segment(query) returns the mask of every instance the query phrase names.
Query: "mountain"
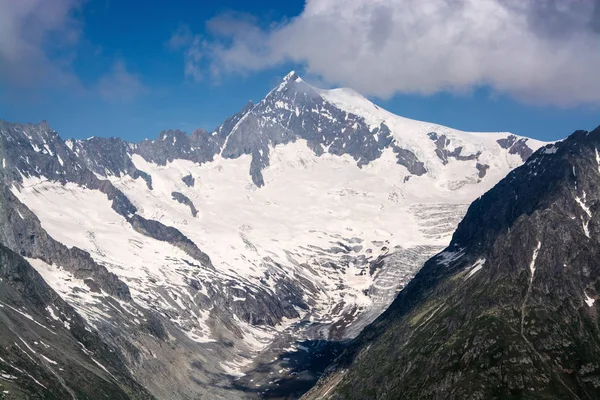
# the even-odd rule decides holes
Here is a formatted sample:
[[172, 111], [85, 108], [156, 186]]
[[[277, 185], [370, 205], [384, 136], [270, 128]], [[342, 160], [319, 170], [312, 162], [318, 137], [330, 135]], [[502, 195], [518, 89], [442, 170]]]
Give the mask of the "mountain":
[[17, 254], [0, 245], [0, 398], [89, 399], [103, 398], [118, 399], [149, 399], [154, 398], [137, 383], [125, 366], [123, 359], [101, 340], [97, 332], [90, 330], [81, 316], [52, 290], [32, 266]]
[[305, 398], [344, 399], [485, 399], [489, 398], [566, 399], [600, 399], [600, 333], [597, 304], [600, 294], [600, 152], [600, 127], [591, 132], [578, 131], [563, 141], [542, 148], [488, 192], [473, 202], [446, 249], [428, 261], [411, 282], [402, 291], [387, 311], [362, 333], [348, 352], [338, 359], [337, 366]]
[[392, 115], [350, 89], [321, 90], [310, 85], [292, 72], [258, 104], [250, 103], [212, 132], [163, 131], [157, 139], [131, 143], [118, 138], [62, 139], [47, 123], [27, 124], [0, 122], [0, 243], [24, 258], [56, 293], [82, 317], [88, 329], [121, 358], [136, 381], [157, 398], [234, 398], [296, 396], [309, 388], [332, 357], [382, 313], [428, 258], [444, 248], [470, 203], [492, 187], [511, 170], [520, 165], [544, 143], [506, 133], [470, 133]]

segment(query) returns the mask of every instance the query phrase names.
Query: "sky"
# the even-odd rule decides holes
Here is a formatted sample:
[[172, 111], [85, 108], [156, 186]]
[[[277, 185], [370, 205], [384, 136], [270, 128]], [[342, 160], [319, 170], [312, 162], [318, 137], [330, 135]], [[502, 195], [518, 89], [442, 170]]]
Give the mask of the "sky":
[[578, 129], [591, 130], [600, 124], [600, 0], [263, 0], [259, 1], [227, 0], [174, 0], [169, 2], [126, 0], [0, 0], [0, 119], [21, 123], [45, 120], [63, 137], [118, 136], [130, 141], [156, 137], [163, 129], [179, 129], [190, 132], [200, 127], [211, 131], [251, 100], [260, 101], [291, 69], [318, 88], [351, 87], [395, 114], [471, 131], [506, 131], [543, 140], [557, 140]]

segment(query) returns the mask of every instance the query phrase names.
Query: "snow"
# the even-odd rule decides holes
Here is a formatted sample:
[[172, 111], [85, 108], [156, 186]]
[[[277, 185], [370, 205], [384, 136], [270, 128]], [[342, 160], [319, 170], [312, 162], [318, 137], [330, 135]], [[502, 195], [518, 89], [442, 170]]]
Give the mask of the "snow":
[[574, 197], [576, 201], [581, 208], [587, 216], [587, 221], [582, 215], [581, 219], [582, 221], [582, 225], [584, 232], [584, 233], [589, 239], [590, 237], [589, 227], [589, 223], [592, 217], [592, 213], [590, 208], [587, 206], [586, 201], [587, 195], [585, 191], [583, 191], [583, 195], [582, 198], [581, 198], [577, 196]]
[[56, 334], [55, 332], [54, 332], [44, 325], [35, 320], [32, 316], [5, 303], [0, 302], [0, 306], [5, 307], [7, 307], [33, 322], [37, 325], [45, 329], [51, 333]]
[[52, 306], [51, 307], [50, 305], [46, 307], [46, 309], [50, 315], [52, 319], [59, 321], [60, 321], [60, 318], [56, 315], [54, 310]]
[[439, 263], [443, 265], [448, 266], [450, 265], [464, 255], [464, 248], [463, 250], [455, 251], [450, 251], [446, 250], [438, 254], [436, 257]]
[[[397, 161], [392, 149], [386, 149], [380, 158], [360, 168], [350, 156], [315, 155], [303, 139], [270, 148], [270, 166], [263, 171], [265, 186], [257, 190], [249, 176], [250, 155], [228, 160], [217, 156], [214, 162], [200, 165], [177, 159], [163, 166], [148, 162], [138, 155], [131, 156], [135, 167], [152, 175], [153, 190], [149, 190], [144, 181], [126, 176], [109, 178], [136, 206], [140, 215], [177, 228], [210, 256], [216, 271], [189, 267], [198, 263], [178, 248], [137, 233], [123, 217], [115, 213], [106, 195], [68, 183], [64, 185], [38, 178], [25, 178], [21, 188], [13, 187], [12, 192], [34, 212], [50, 235], [70, 247], [75, 246], [90, 252], [93, 258], [125, 281], [131, 289], [133, 299], [143, 307], [170, 311], [173, 320], [190, 339], [199, 342], [213, 341], [208, 324], [209, 313], [193, 311], [199, 308], [190, 297], [188, 279], [192, 277], [202, 282], [217, 279], [234, 279], [244, 287], [263, 286], [264, 271], [277, 263], [286, 267], [275, 269], [274, 277], [303, 276], [321, 290], [313, 295], [318, 305], [311, 315], [315, 322], [331, 321], [334, 308], [343, 301], [346, 307], [337, 311], [339, 316], [352, 309], [367, 310], [374, 302], [365, 292], [371, 288], [393, 292], [398, 283], [360, 273], [360, 266], [352, 265], [333, 275], [324, 263], [322, 250], [337, 247], [340, 241], [353, 248], [350, 238], [360, 238], [359, 249], [351, 254], [372, 259], [383, 253], [378, 243], [407, 248], [420, 245], [447, 246], [454, 228], [469, 203], [489, 189], [510, 170], [514, 162], [501, 154], [495, 142], [487, 157], [491, 167], [485, 180], [478, 180], [475, 162], [452, 162], [438, 169], [430, 159], [431, 174], [404, 180], [408, 173]], [[92, 325], [108, 316], [102, 313], [105, 294], [92, 293], [87, 286], [59, 266], [48, 265], [38, 260], [29, 260], [51, 285], [73, 303]], [[191, 199], [198, 211], [197, 218], [192, 218], [188, 206], [172, 200], [174, 190]], [[270, 341], [268, 337], [257, 340], [254, 331], [244, 336], [249, 348], [258, 349]], [[196, 186], [188, 187], [180, 179], [191, 173], [196, 179]], [[448, 264], [461, 256], [457, 254], [440, 255]], [[485, 140], [469, 138], [475, 142], [473, 149], [485, 147]], [[266, 282], [267, 289], [274, 291], [276, 280]], [[335, 262], [342, 256], [326, 255]], [[434, 143], [427, 137], [423, 143], [429, 146]], [[446, 226], [443, 221], [449, 218], [455, 221]], [[232, 299], [242, 302], [246, 295]], [[308, 264], [316, 273], [304, 268]]]
[[[500, 162], [509, 164], [509, 170], [521, 164], [523, 160], [517, 155], [506, 154], [505, 150], [501, 149], [496, 140], [508, 137], [511, 133], [501, 132], [464, 132], [436, 124], [400, 117], [383, 109], [353, 90], [346, 88], [327, 90], [313, 88], [327, 101], [345, 111], [363, 117], [366, 123], [373, 129], [384, 123], [389, 127], [396, 141], [400, 147], [407, 148], [414, 152], [420, 160], [424, 162], [427, 169], [438, 168], [442, 165], [440, 160], [435, 154], [435, 143], [426, 135], [431, 132], [435, 132], [439, 135], [445, 135], [450, 141], [448, 151], [462, 146], [461, 155], [475, 154], [481, 151], [479, 162], [485, 163], [493, 167], [500, 167]], [[527, 138], [527, 145], [534, 151], [547, 143]], [[464, 174], [464, 162], [453, 162], [461, 165]], [[504, 170], [504, 175], [509, 171]], [[493, 172], [494, 168], [487, 172]]]
[[554, 154], [557, 152], [558, 148], [556, 145], [553, 145], [549, 147], [543, 149], [543, 153], [549, 155]]
[[[307, 317], [314, 323], [332, 323], [351, 312], [360, 314], [381, 306], [387, 307], [399, 287], [398, 270], [384, 270], [372, 276], [368, 272], [368, 263], [398, 247], [408, 249], [424, 245], [435, 247], [431, 253], [448, 244], [453, 230], [471, 202], [493, 186], [522, 161], [518, 155], [510, 155], [495, 142], [508, 133], [471, 133], [392, 115], [350, 89], [318, 91], [329, 102], [347, 111], [363, 116], [373, 132], [383, 122], [389, 127], [398, 145], [413, 152], [425, 163], [428, 173], [419, 177], [410, 175], [404, 166], [399, 165], [392, 149], [386, 149], [380, 158], [360, 168], [350, 155], [337, 156], [326, 153], [318, 158], [303, 139], [269, 148], [270, 164], [263, 172], [265, 186], [258, 189], [249, 176], [250, 155], [228, 160], [217, 155], [214, 161], [200, 165], [178, 158], [163, 166], [148, 162], [138, 155], [131, 155], [136, 167], [152, 176], [153, 190], [148, 189], [144, 180], [123, 176], [108, 176], [109, 180], [129, 198], [141, 215], [178, 229], [210, 256], [215, 271], [201, 265], [178, 248], [136, 232], [125, 219], [114, 211], [105, 194], [69, 183], [63, 185], [43, 179], [24, 177], [22, 186], [12, 188], [13, 193], [38, 216], [44, 229], [54, 238], [70, 247], [76, 246], [89, 252], [94, 259], [127, 283], [136, 304], [168, 315], [189, 339], [201, 343], [214, 341], [210, 327], [210, 307], [201, 308], [188, 282], [193, 278], [202, 284], [201, 294], [208, 298], [207, 282], [226, 282], [224, 293], [231, 302], [251, 301], [258, 288], [275, 293], [278, 282], [284, 279], [299, 282], [301, 278], [315, 286], [315, 292], [305, 292], [305, 301], [314, 305]], [[106, 306], [107, 293], [93, 293], [86, 284], [60, 266], [30, 259], [31, 263], [47, 282], [93, 326], [110, 319], [110, 313], [124, 311]], [[234, 317], [248, 351], [254, 355], [297, 321], [285, 319], [278, 327], [254, 326]], [[460, 161], [451, 158], [445, 166], [435, 153], [435, 143], [426, 135], [434, 131], [449, 138], [448, 151], [462, 146], [461, 155], [481, 153], [478, 160]], [[238, 376], [248, 360], [242, 357], [222, 362], [222, 370]], [[180, 192], [190, 199], [198, 210], [197, 218], [192, 217], [189, 207], [172, 199], [171, 192]], [[438, 254], [439, 262], [448, 266], [464, 255], [463, 249]], [[478, 178], [477, 162], [490, 165], [485, 179]], [[307, 111], [278, 101], [274, 108], [284, 108], [299, 114]], [[482, 258], [470, 268], [466, 280], [485, 266]], [[180, 178], [189, 174], [195, 176], [196, 184], [189, 188]], [[62, 321], [54, 308], [46, 309], [53, 320]], [[132, 324], [140, 324], [134, 310], [128, 318]], [[535, 150], [543, 143], [529, 140], [527, 144]], [[236, 132], [246, 113], [231, 131]], [[327, 263], [344, 266], [333, 270]], [[355, 261], [361, 257], [365, 260], [362, 265]], [[121, 304], [126, 313], [130, 313], [128, 306]]]
[[55, 365], [59, 364], [58, 363], [43, 355], [41, 355], [42, 358], [49, 363]]
[[530, 286], [533, 281], [536, 268], [536, 265], [535, 265], [538, 254], [541, 247], [541, 241], [538, 241], [537, 247], [534, 250], [531, 262], [530, 263], [530, 273], [531, 271], [530, 280]]
[[595, 301], [596, 300], [590, 297], [584, 292], [585, 300], [585, 301], [588, 306], [588, 307], [592, 307], [594, 305]]
[[235, 378], [239, 378], [245, 375], [242, 371], [243, 369], [252, 363], [252, 359], [248, 358], [244, 359], [240, 359], [227, 362], [223, 362], [219, 364], [220, 368], [227, 374]]
[[19, 337], [19, 339], [29, 350], [30, 351], [34, 354], [38, 354], [37, 353], [36, 351], [32, 349], [32, 347], [27, 344], [23, 339]]
[[109, 375], [114, 379], [117, 380], [107, 369], [107, 368], [102, 365], [101, 363], [94, 359], [95, 358], [90, 357], [92, 361]]
[[587, 196], [585, 192], [583, 192], [583, 197], [581, 198], [576, 196], [575, 199], [578, 204], [586, 214], [587, 216], [591, 218], [592, 216], [592, 214], [590, 208], [586, 205], [585, 201]]
[[468, 269], [468, 273], [465, 277], [465, 280], [467, 280], [480, 270], [482, 269], [485, 264], [486, 260], [484, 258], [480, 258]]

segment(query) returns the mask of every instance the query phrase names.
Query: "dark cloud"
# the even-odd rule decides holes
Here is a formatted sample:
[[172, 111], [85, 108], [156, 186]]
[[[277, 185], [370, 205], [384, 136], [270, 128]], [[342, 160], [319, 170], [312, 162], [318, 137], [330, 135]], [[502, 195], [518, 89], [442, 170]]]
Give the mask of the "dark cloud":
[[594, 6], [593, 11], [591, 16], [590, 25], [591, 29], [597, 34], [600, 34], [600, 0], [595, 0], [594, 2]]
[[394, 10], [384, 5], [381, 5], [369, 10], [371, 14], [369, 23], [370, 25], [368, 36], [372, 46], [376, 50], [382, 49], [385, 45], [393, 30], [393, 16]]
[[537, 0], [524, 3], [526, 4], [525, 11], [528, 16], [528, 20], [532, 31], [545, 37], [561, 40], [570, 39], [573, 34], [584, 33], [591, 30], [591, 20], [594, 12], [594, 8], [597, 8], [598, 1], [582, 0]]

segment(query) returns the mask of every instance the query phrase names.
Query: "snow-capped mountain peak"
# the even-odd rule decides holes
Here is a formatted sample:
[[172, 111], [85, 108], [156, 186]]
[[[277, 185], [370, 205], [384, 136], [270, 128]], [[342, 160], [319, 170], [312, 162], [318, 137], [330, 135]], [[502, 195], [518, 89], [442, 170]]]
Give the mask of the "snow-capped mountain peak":
[[[396, 116], [349, 89], [322, 90], [309, 85], [292, 72], [260, 102], [248, 104], [211, 133], [199, 129], [189, 135], [176, 129], [163, 132], [155, 139], [131, 144], [115, 137], [64, 141], [47, 126], [0, 123], [1, 224], [0, 241], [18, 253], [25, 254], [47, 283], [82, 315], [89, 325], [120, 351], [134, 354], [128, 358], [142, 384], [159, 397], [206, 395], [207, 388], [224, 387], [208, 384], [224, 373], [235, 375], [246, 373], [267, 385], [274, 377], [252, 368], [266, 363], [270, 371], [283, 378], [291, 372], [279, 356], [285, 351], [301, 351], [298, 340], [338, 340], [353, 337], [367, 324], [376, 319], [427, 258], [445, 246], [468, 204], [495, 184], [543, 143], [505, 133], [470, 133]], [[209, 370], [193, 368], [199, 356], [211, 361]], [[164, 371], [158, 381], [153, 371]]]

